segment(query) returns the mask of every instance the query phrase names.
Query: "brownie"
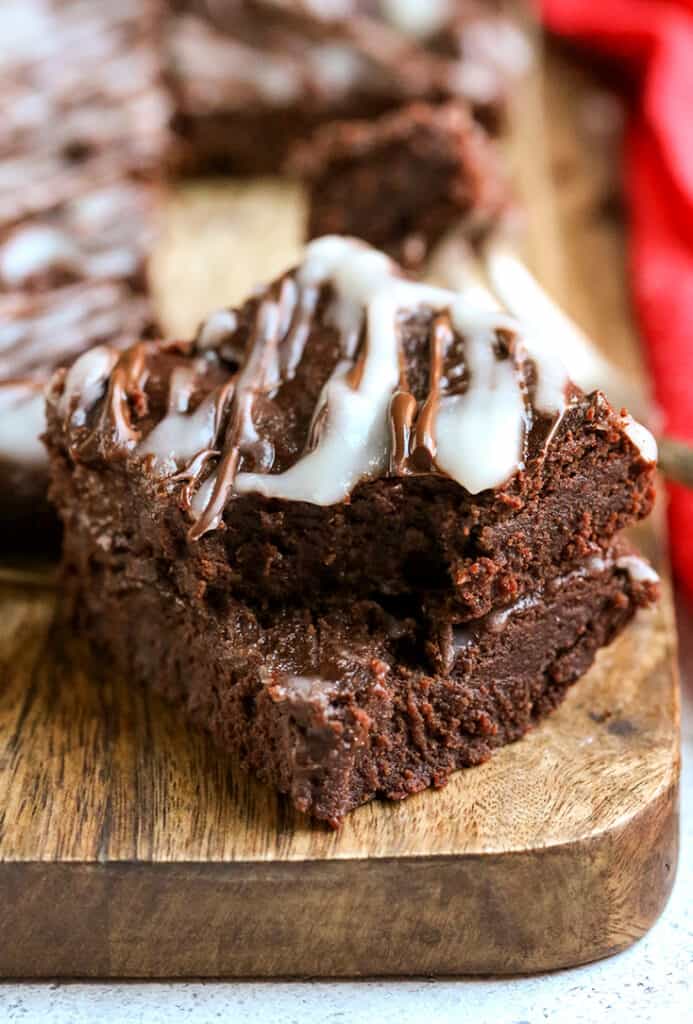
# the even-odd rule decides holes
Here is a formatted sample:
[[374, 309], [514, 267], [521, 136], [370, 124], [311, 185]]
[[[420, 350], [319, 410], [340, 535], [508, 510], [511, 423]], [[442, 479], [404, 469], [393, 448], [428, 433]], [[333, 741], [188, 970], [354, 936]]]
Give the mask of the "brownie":
[[20, 222], [0, 228], [0, 295], [40, 291], [82, 280], [96, 282], [116, 279], [128, 283], [133, 290], [144, 292], [147, 288], [146, 265], [154, 235], [158, 204], [158, 191], [147, 185], [122, 178], [89, 187], [36, 216], [23, 218]]
[[28, 0], [24, 4], [0, 4], [0, 88], [3, 98], [3, 117], [0, 126], [0, 386], [4, 411], [0, 427], [0, 485], [5, 495], [0, 511], [4, 542], [9, 536], [7, 522], [34, 532], [37, 516], [46, 516], [47, 459], [39, 456], [38, 435], [18, 443], [25, 426], [38, 421], [38, 398], [53, 371], [98, 342], [123, 346], [147, 333], [153, 322], [153, 308], [147, 292], [146, 267], [158, 204], [157, 185], [169, 146], [169, 102], [164, 86], [161, 43], [163, 7], [158, 0]]
[[161, 48], [162, 10], [158, 0], [125, 0], [116, 4], [106, 0], [24, 0], [19, 4], [0, 4], [0, 87], [3, 97], [3, 115], [0, 132], [0, 223], [53, 206], [82, 189], [84, 181], [109, 180], [116, 165], [122, 173], [156, 177], [168, 144], [169, 101], [164, 86]]
[[[44, 213], [0, 231], [0, 391], [4, 396], [0, 432], [0, 484], [4, 495], [0, 511], [4, 547], [35, 535], [37, 516], [48, 525], [52, 515], [46, 502], [48, 475], [47, 456], [38, 439], [41, 428], [30, 439], [23, 436], [33, 423], [43, 421], [37, 410], [50, 375], [59, 366], [66, 365], [92, 345], [104, 342], [123, 348], [153, 329], [154, 310], [146, 289], [146, 258], [154, 227], [154, 195], [148, 186], [124, 180], [88, 191]], [[40, 532], [56, 539], [57, 523]]]
[[45, 428], [45, 381], [30, 379], [0, 381], [0, 479], [2, 489], [2, 501], [0, 505], [0, 523], [3, 549], [13, 551], [18, 545], [29, 547], [35, 554], [43, 552], [54, 554], [59, 541], [58, 522], [54, 512], [46, 500], [48, 485], [48, 467], [46, 453], [40, 437]]
[[124, 282], [96, 280], [79, 282], [42, 291], [0, 293], [0, 484], [3, 496], [0, 508], [3, 550], [27, 542], [34, 546], [38, 540], [48, 551], [56, 545], [59, 537], [54, 513], [47, 501], [48, 463], [46, 451], [39, 439], [45, 424], [45, 392], [52, 370], [66, 364], [98, 342], [124, 348], [136, 338], [151, 330], [154, 322], [152, 306], [147, 296], [136, 293]]
[[[81, 464], [106, 452], [114, 500], [130, 501], [135, 492], [142, 511], [141, 542], [159, 546], [191, 587], [202, 573], [211, 585], [251, 600], [308, 601], [323, 591], [379, 589], [395, 596], [415, 591], [436, 600], [445, 593], [460, 619], [484, 614], [498, 601], [507, 602], [565, 565], [605, 546], [616, 532], [648, 514], [652, 506], [654, 461], [649, 434], [643, 442], [625, 413], [614, 411], [601, 392], [585, 395], [570, 383], [554, 353], [535, 348], [509, 316], [478, 308], [473, 294], [467, 310], [464, 296], [408, 281], [387, 257], [353, 240], [327, 237], [309, 244], [305, 261], [236, 310], [221, 311], [207, 319], [194, 343], [142, 344], [125, 356], [115, 378], [122, 383], [69, 427], [69, 446]], [[151, 518], [150, 505], [166, 507], [166, 534]], [[391, 300], [373, 330], [364, 331], [364, 308], [370, 321]], [[71, 400], [79, 401], [79, 377], [67, 379]], [[495, 359], [485, 363], [489, 344]]]
[[388, 257], [354, 240], [327, 236], [308, 245], [303, 262], [241, 306], [209, 317], [192, 342], [141, 342], [121, 354], [103, 345], [56, 375], [49, 390], [47, 439], [52, 465], [52, 495], [65, 526], [65, 579], [81, 622], [129, 674], [186, 703], [191, 713], [260, 774], [291, 794], [297, 806], [335, 824], [352, 807], [378, 793], [395, 798], [443, 780], [453, 768], [483, 760], [493, 746], [517, 737], [553, 705], [633, 612], [656, 596], [652, 572], [641, 560], [613, 545], [616, 532], [647, 514], [652, 504], [655, 453], [650, 435], [598, 392], [587, 396], [569, 381], [551, 346], [530, 337], [477, 288], [457, 294], [409, 281]]
[[[66, 595], [74, 602], [76, 625], [119, 672], [134, 683], [148, 686], [182, 707], [194, 723], [208, 730], [219, 746], [260, 778], [287, 794], [296, 808], [337, 827], [349, 811], [374, 797], [400, 799], [431, 786], [442, 787], [453, 770], [484, 763], [496, 748], [521, 737], [564, 699], [567, 689], [589, 668], [598, 649], [612, 640], [638, 609], [657, 597], [656, 575], [641, 560], [628, 555], [589, 562], [540, 590], [462, 628], [440, 621], [438, 635], [429, 637], [414, 613], [396, 612], [375, 597], [339, 604], [278, 607], [271, 615], [232, 600], [183, 601], [156, 561], [100, 549], [94, 527], [89, 540], [68, 528], [64, 567]], [[113, 520], [100, 520], [109, 538], [125, 547], [124, 534], [112, 530]], [[84, 494], [70, 498], [59, 483], [61, 502], [84, 502]]]
[[298, 148], [292, 159], [293, 170], [306, 182], [309, 207], [307, 237], [313, 238], [332, 233], [362, 238], [411, 269], [420, 269], [431, 249], [454, 224], [460, 224], [470, 242], [484, 237], [503, 217], [512, 205], [493, 143], [460, 101], [441, 105], [416, 103], [371, 121], [338, 122], [321, 127], [310, 142]]
[[423, 5], [418, 13], [411, 3], [352, 0], [326, 5], [229, 0], [212, 5], [191, 0], [177, 3], [168, 27], [169, 69], [176, 109], [174, 123], [179, 141], [177, 165], [189, 169], [231, 170], [235, 173], [276, 173], [292, 144], [329, 119], [375, 116], [410, 100], [464, 97], [488, 123], [499, 121], [508, 93], [529, 64], [529, 47], [521, 28], [496, 5], [467, 0], [463, 3]]

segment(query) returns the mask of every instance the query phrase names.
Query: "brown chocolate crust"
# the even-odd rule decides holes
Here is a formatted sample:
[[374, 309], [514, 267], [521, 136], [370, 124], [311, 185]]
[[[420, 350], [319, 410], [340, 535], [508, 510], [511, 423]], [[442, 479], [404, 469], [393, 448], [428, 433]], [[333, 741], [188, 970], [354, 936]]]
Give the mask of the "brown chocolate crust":
[[309, 143], [297, 150], [292, 160], [293, 168], [306, 182], [309, 202], [307, 234], [310, 239], [327, 234], [345, 234], [363, 239], [411, 269], [420, 268], [432, 247], [453, 224], [463, 223], [466, 237], [474, 241], [489, 232], [510, 210], [510, 198], [493, 144], [462, 102], [439, 105], [416, 103], [371, 121], [337, 122], [320, 129]]

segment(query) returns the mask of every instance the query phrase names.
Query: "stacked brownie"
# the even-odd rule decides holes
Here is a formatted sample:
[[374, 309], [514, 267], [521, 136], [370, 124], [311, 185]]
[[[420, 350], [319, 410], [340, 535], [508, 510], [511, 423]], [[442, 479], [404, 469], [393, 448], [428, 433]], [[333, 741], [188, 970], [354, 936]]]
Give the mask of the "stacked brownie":
[[167, 146], [168, 101], [161, 85], [161, 63], [156, 47], [161, 28], [155, 4], [129, 0], [113, 4], [105, 0], [31, 0], [0, 6], [0, 90], [4, 99], [0, 136], [0, 477], [3, 487], [2, 517], [13, 529], [35, 528], [47, 484], [46, 456], [38, 439], [43, 419], [44, 389], [51, 371], [100, 341], [122, 346], [146, 332], [154, 318], [147, 291], [145, 266], [150, 247], [156, 201], [155, 185]]
[[175, 124], [179, 140], [177, 160], [184, 168], [230, 170], [236, 173], [276, 173], [292, 143], [326, 121], [340, 118], [373, 116], [415, 99], [441, 100], [454, 97], [466, 100], [486, 125], [501, 121], [507, 97], [529, 62], [529, 47], [523, 31], [495, 0], [430, 0], [414, 4], [409, 0], [341, 0], [325, 3], [296, 0], [220, 0], [213, 4], [198, 0], [175, 0], [167, 31], [169, 68], [176, 104]]
[[484, 761], [496, 747], [520, 737], [558, 703], [598, 652], [657, 591], [656, 574], [617, 535], [652, 509], [655, 450], [651, 435], [598, 392], [586, 395], [571, 382], [548, 340], [528, 333], [478, 286], [456, 293], [410, 281], [387, 256], [349, 238], [326, 237], [309, 244], [303, 263], [251, 297], [243, 306], [210, 315], [192, 342], [141, 342], [123, 353], [102, 345], [56, 375], [50, 388], [48, 442], [52, 465], [52, 494], [65, 528], [64, 580], [77, 619], [124, 673], [173, 699], [256, 774], [288, 794], [296, 807], [336, 826], [347, 812], [375, 795], [395, 799], [443, 782], [456, 769]]

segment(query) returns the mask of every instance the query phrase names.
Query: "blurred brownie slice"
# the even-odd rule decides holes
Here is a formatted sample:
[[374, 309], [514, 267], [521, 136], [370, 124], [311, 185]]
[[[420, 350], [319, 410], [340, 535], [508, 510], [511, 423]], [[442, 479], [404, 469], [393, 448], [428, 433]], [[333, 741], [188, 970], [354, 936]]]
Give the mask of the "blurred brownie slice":
[[15, 215], [21, 216], [22, 188], [28, 189], [37, 207], [26, 212], [40, 212], [39, 178], [49, 207], [70, 196], [70, 176], [77, 182], [110, 176], [113, 165], [124, 174], [157, 176], [168, 145], [169, 100], [164, 85], [164, 68], [161, 48], [163, 7], [157, 0], [125, 0], [114, 4], [107, 0], [25, 0], [18, 4], [0, 4], [0, 86], [3, 96], [3, 116], [0, 126], [0, 215], [4, 221], [16, 203]]
[[459, 98], [469, 101], [476, 113], [490, 123], [501, 121], [509, 92], [527, 69], [531, 53], [523, 27], [497, 5], [470, 0], [453, 3], [419, 4], [392, 2], [375, 4], [368, 0], [347, 0], [334, 4], [285, 3], [275, 0], [228, 0], [209, 5], [196, 0], [180, 0], [168, 25], [168, 60], [176, 111], [174, 123], [179, 142], [177, 163], [188, 169], [230, 170], [236, 173], [277, 173], [294, 141], [308, 136], [318, 125], [334, 119], [376, 116], [409, 101]]
[[3, 547], [7, 549], [26, 540], [36, 545], [36, 519], [46, 524], [40, 546], [48, 548], [57, 540], [57, 526], [53, 511], [47, 503], [48, 477], [48, 456], [40, 438], [45, 428], [45, 391], [53, 369], [68, 363], [97, 343], [106, 342], [115, 347], [126, 348], [135, 338], [152, 331], [154, 319], [151, 303], [145, 295], [136, 293], [123, 281], [81, 281], [43, 291], [0, 294], [0, 487], [4, 496], [0, 505], [0, 522], [3, 528]]
[[47, 459], [41, 458], [37, 432], [19, 444], [22, 434], [40, 424], [40, 394], [52, 372], [100, 341], [122, 346], [147, 333], [154, 319], [144, 269], [154, 231], [156, 188], [169, 145], [169, 102], [164, 85], [161, 46], [163, 7], [157, 0], [125, 0], [116, 4], [101, 0], [29, 0], [25, 3], [0, 5], [0, 85], [4, 101], [0, 133], [0, 384], [4, 411], [0, 425], [0, 483], [8, 496], [0, 508], [5, 540], [15, 541], [19, 532], [32, 529], [47, 482]]
[[308, 238], [334, 233], [358, 237], [381, 249], [408, 268], [420, 269], [433, 246], [457, 223], [471, 241], [488, 233], [509, 210], [510, 198], [493, 143], [461, 102], [438, 105], [416, 103], [371, 121], [337, 122], [321, 128], [310, 142], [295, 152], [292, 166], [308, 185]]
[[[42, 394], [52, 372], [99, 342], [123, 348], [152, 330], [155, 312], [147, 292], [146, 261], [154, 230], [155, 195], [149, 186], [125, 180], [90, 189], [43, 213], [0, 230], [0, 390], [5, 397], [0, 425], [0, 481], [5, 495], [0, 510], [6, 544], [33, 532], [37, 513], [49, 520], [46, 498], [48, 475], [47, 456], [38, 438], [43, 429]], [[28, 430], [35, 430], [32, 440], [18, 441]]]

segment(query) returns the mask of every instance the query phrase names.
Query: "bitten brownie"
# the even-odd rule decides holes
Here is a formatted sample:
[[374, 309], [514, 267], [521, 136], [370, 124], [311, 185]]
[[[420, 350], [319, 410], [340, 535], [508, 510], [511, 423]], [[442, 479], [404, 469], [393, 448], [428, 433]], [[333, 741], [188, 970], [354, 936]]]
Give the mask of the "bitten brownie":
[[465, 237], [473, 240], [486, 234], [510, 208], [510, 199], [492, 142], [461, 102], [436, 105], [417, 103], [371, 121], [337, 122], [321, 128], [310, 142], [298, 149], [292, 159], [293, 169], [307, 184], [309, 208], [307, 237], [312, 238], [327, 234], [342, 234], [362, 238], [413, 270], [421, 267], [430, 250], [453, 224], [463, 225]]
[[123, 670], [185, 704], [191, 715], [260, 775], [291, 795], [296, 806], [336, 825], [347, 811], [375, 795], [397, 798], [443, 780], [454, 768], [484, 760], [493, 747], [517, 738], [551, 707], [637, 609], [656, 597], [656, 574], [613, 536], [647, 513], [653, 501], [654, 443], [647, 431], [597, 393], [586, 396], [570, 382], [551, 344], [529, 336], [478, 287], [457, 294], [410, 281], [385, 255], [349, 238], [327, 237], [309, 244], [303, 262], [238, 308], [209, 317], [193, 342], [142, 342], [123, 353], [101, 345], [55, 376], [49, 393], [47, 442], [52, 460], [52, 494], [65, 528], [64, 578], [78, 618]]
[[223, 0], [212, 5], [195, 0], [178, 0], [168, 28], [169, 69], [176, 106], [175, 127], [179, 142], [178, 161], [184, 168], [230, 170], [236, 173], [276, 173], [292, 144], [329, 119], [375, 116], [414, 99], [438, 100], [456, 97], [469, 101], [477, 115], [490, 124], [501, 120], [507, 96], [527, 68], [531, 53], [522, 28], [496, 4], [474, 0], [452, 3], [413, 3], [393, 0], [378, 5], [369, 0], [343, 0], [335, 4], [284, 3], [279, 0]]

